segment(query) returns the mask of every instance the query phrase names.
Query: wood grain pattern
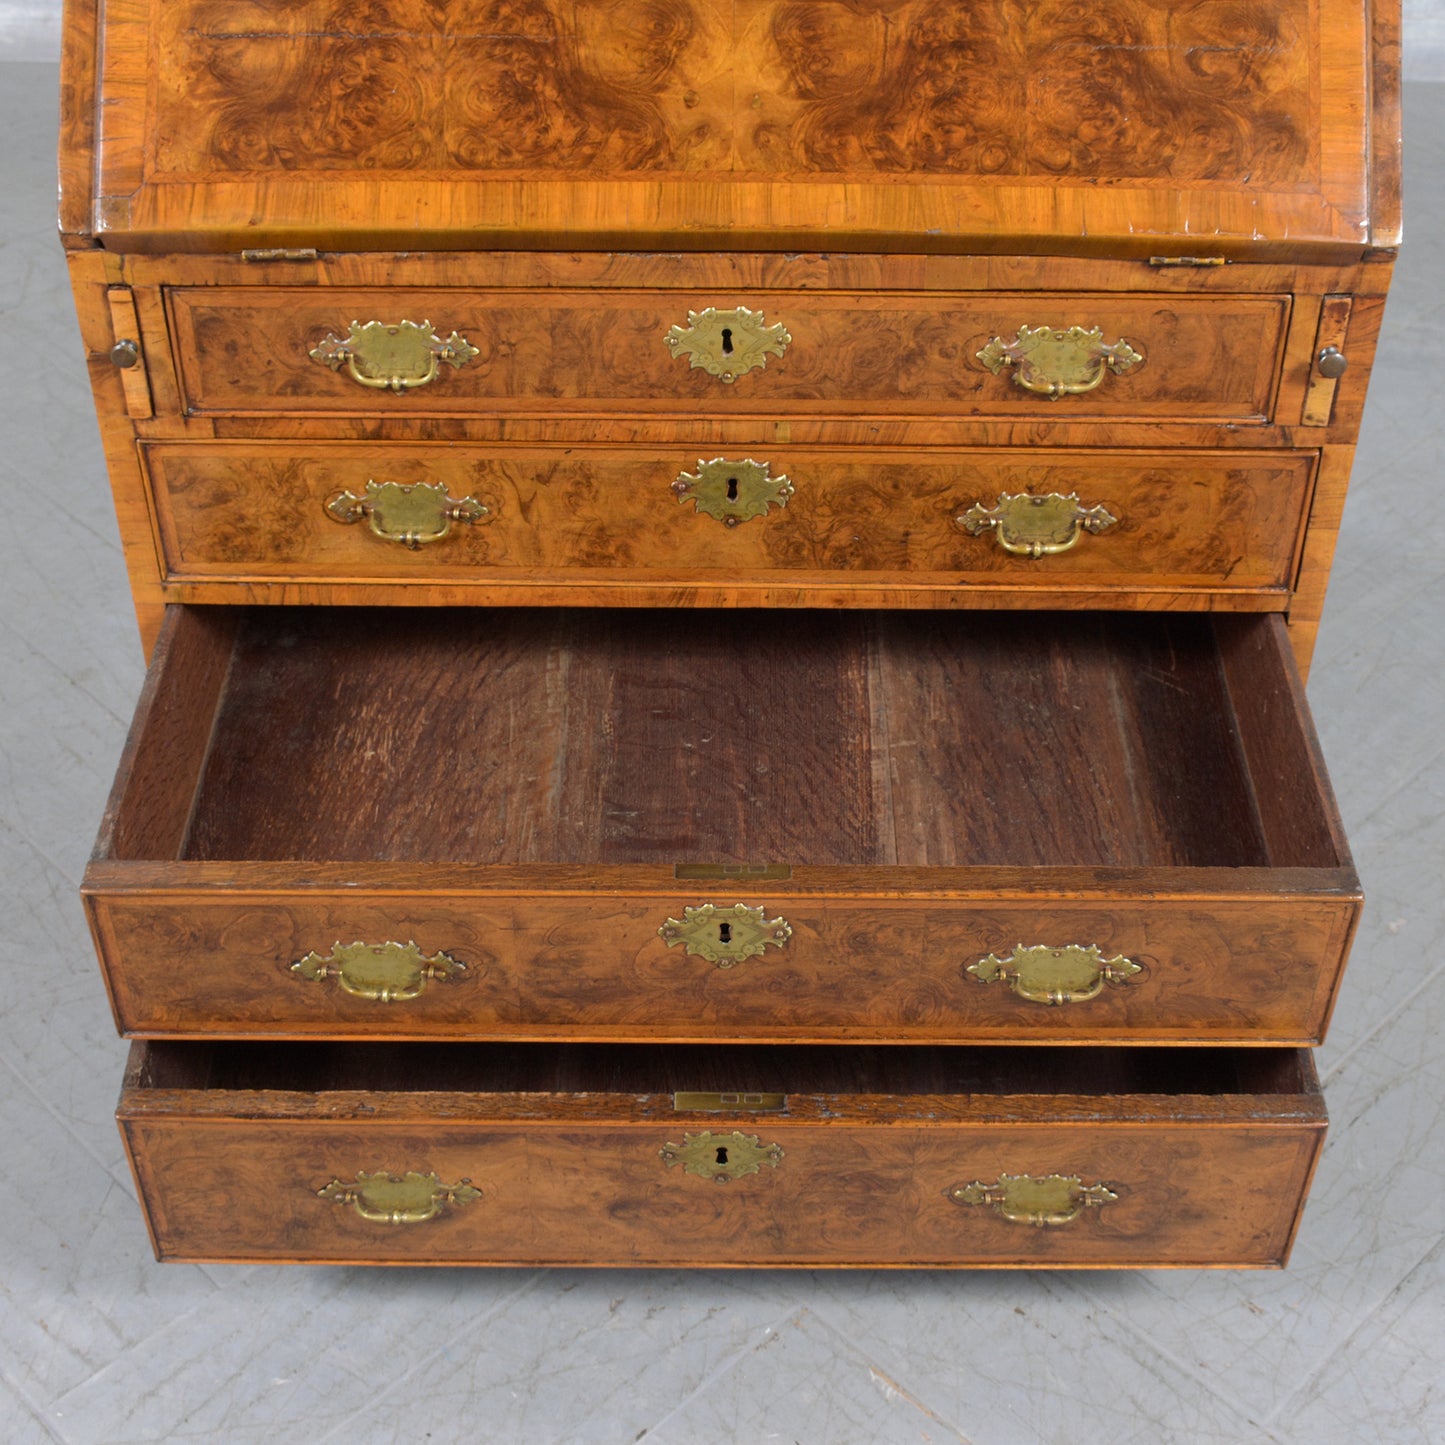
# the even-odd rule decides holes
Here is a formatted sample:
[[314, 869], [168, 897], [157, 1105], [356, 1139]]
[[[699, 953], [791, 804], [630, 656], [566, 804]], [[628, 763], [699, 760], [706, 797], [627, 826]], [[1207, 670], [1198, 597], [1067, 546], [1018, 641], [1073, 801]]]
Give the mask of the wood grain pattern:
[[[1172, 298], [1030, 295], [971, 298], [789, 294], [548, 294], [373, 291], [322, 293], [278, 287], [260, 293], [205, 289], [173, 291], [170, 301], [186, 408], [196, 413], [311, 415], [586, 414], [615, 411], [704, 413], [1050, 415], [1059, 410], [1072, 417], [1264, 421], [1271, 417], [1287, 297]], [[313, 360], [309, 354], [329, 333], [344, 335], [351, 320], [395, 321], [428, 319], [443, 336], [456, 329], [482, 354], [424, 388], [401, 395], [371, 390]], [[1108, 342], [1124, 336], [1147, 360], [1087, 393], [1051, 401], [990, 372], [975, 356], [995, 335], [1012, 340], [1022, 325], [1101, 326]], [[740, 304], [786, 326], [794, 339], [784, 355], [728, 384], [673, 359], [662, 339], [672, 325], [686, 325], [688, 312]]]
[[[1311, 1067], [1300, 1056], [1198, 1054], [1171, 1086], [1166, 1067], [1070, 1058], [987, 1078], [968, 1052], [894, 1051], [886, 1060], [855, 1049], [832, 1059], [768, 1050], [767, 1084], [789, 1090], [786, 1115], [675, 1115], [668, 1092], [636, 1087], [642, 1074], [669, 1075], [646, 1050], [562, 1054], [552, 1066], [502, 1062], [482, 1074], [454, 1049], [430, 1051], [433, 1065], [449, 1065], [448, 1093], [412, 1092], [398, 1077], [408, 1064], [372, 1046], [361, 1073], [369, 1092], [328, 1092], [327, 1069], [288, 1070], [296, 1051], [266, 1056], [263, 1092], [228, 1085], [224, 1061], [210, 1057], [158, 1064], [147, 1051], [134, 1056], [118, 1112], [160, 1258], [456, 1263], [963, 1265], [1283, 1264], [1326, 1120]], [[1003, 1172], [1064, 1173], [1110, 1184], [1118, 1200], [1064, 1227], [1038, 1230], [951, 1202], [949, 1188]], [[429, 1171], [474, 1183], [483, 1197], [415, 1228], [372, 1224], [316, 1195], [330, 1180], [376, 1169]], [[657, 1151], [689, 1129], [754, 1134], [783, 1148], [779, 1165], [722, 1187], [663, 1166]], [[751, 1089], [760, 1060], [734, 1051], [698, 1058], [682, 1072]], [[1190, 1094], [1185, 1080], [1213, 1072], [1207, 1093]], [[1156, 1093], [1119, 1086], [1148, 1076]], [[164, 1086], [173, 1073], [210, 1082]], [[534, 1086], [522, 1095], [509, 1090], [509, 1075]]]
[[[1058, 0], [959, 7], [929, 0], [874, 6], [782, 0], [650, 0], [644, 3], [481, 0], [443, 6], [419, 0], [372, 0], [360, 9], [323, 0], [292, 8], [112, 0], [98, 102], [101, 138], [94, 228], [119, 249], [224, 249], [234, 244], [317, 244], [334, 249], [522, 245], [653, 246], [670, 236], [693, 246], [795, 247], [825, 232], [839, 249], [1148, 251], [1207, 239], [1235, 254], [1358, 250], [1369, 241], [1370, 170], [1388, 171], [1388, 156], [1370, 156], [1365, 4], [1314, 6], [1303, 0], [1177, 6], [1164, 0], [1129, 0], [1096, 14]], [[1377, 101], [1388, 119], [1389, 87], [1376, 82]]]
[[[1359, 897], [1299, 699], [1279, 677], [1286, 667], [1279, 624], [1196, 620], [901, 616], [258, 612], [244, 621], [224, 687], [197, 694], [181, 668], [156, 671], [150, 713], [212, 709], [209, 750], [182, 782], [144, 759], [175, 753], [140, 742], [117, 787], [115, 819], [87, 876], [88, 905], [124, 1029], [546, 1037], [577, 1028], [597, 1037], [897, 1037], [1313, 1038], [1333, 996]], [[1035, 1012], [963, 975], [967, 963], [1027, 941], [1096, 944], [1149, 959], [1149, 978], [1076, 1011]], [[357, 937], [454, 951], [472, 970], [464, 984], [430, 990], [417, 1010], [375, 1014], [287, 975], [296, 957]], [[661, 946], [656, 929], [690, 903], [744, 898], [785, 914], [796, 930], [786, 954], [722, 973]], [[794, 877], [762, 885], [723, 881], [678, 886], [674, 864], [786, 860]], [[1258, 718], [1227, 695], [1251, 680], [1271, 700]], [[202, 623], [177, 610], [172, 631], [181, 640]], [[1244, 659], [1221, 671], [1218, 636]]]
[[[637, 897], [486, 893], [359, 898], [313, 889], [221, 901], [194, 895], [170, 902], [144, 894], [92, 895], [91, 910], [121, 1032], [148, 1037], [627, 1039], [640, 1035], [679, 1042], [833, 1040], [916, 1043], [1313, 1043], [1319, 1040], [1338, 985], [1358, 904], [1351, 898], [1300, 895], [1261, 901], [1102, 897], [1016, 902], [822, 897], [746, 883]], [[1084, 1003], [1055, 1007], [1021, 999], [1004, 985], [983, 985], [965, 970], [989, 954], [1007, 958], [1020, 943], [1091, 944], [1141, 964], [1145, 973]], [[467, 972], [404, 1003], [377, 1004], [291, 973], [295, 960], [355, 940], [416, 942], [426, 953], [446, 950]], [[785, 950], [723, 969], [664, 945], [657, 933], [664, 920], [711, 897], [724, 906], [740, 899], [787, 919], [793, 931]]]
[[[1286, 590], [1292, 578], [1312, 476], [1312, 457], [1301, 453], [989, 451], [868, 452], [772, 447], [748, 452], [792, 480], [796, 492], [785, 506], [731, 528], [674, 495], [671, 484], [714, 454], [705, 448], [392, 446], [272, 442], [257, 444], [150, 444], [144, 448], [170, 580], [220, 578], [541, 583], [636, 572], [740, 586], [768, 581], [779, 571], [837, 572], [840, 585], [868, 573], [888, 573], [890, 580], [1023, 590], [1208, 588], [1233, 591]], [[1007, 553], [990, 535], [971, 537], [955, 520], [974, 504], [992, 507], [1001, 493], [1079, 493], [1085, 506], [1106, 505], [1117, 522], [1099, 537], [1084, 536], [1069, 553], [1032, 560]], [[489, 509], [488, 518], [414, 550], [376, 537], [364, 524], [340, 525], [325, 507], [343, 489], [362, 496], [370, 480], [445, 485], [449, 496], [477, 498]]]

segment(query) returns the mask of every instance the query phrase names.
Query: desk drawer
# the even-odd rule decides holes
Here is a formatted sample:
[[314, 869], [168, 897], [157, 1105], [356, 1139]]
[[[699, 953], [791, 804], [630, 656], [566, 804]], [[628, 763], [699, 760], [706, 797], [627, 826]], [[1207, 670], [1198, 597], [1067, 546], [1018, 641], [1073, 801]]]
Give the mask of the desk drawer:
[[268, 579], [473, 585], [520, 598], [567, 585], [760, 587], [802, 579], [837, 591], [859, 583], [958, 590], [961, 605], [971, 596], [1166, 591], [1287, 592], [1307, 512], [1315, 458], [1305, 452], [921, 450], [872, 451], [780, 446], [746, 449], [558, 446], [238, 442], [145, 444], [169, 580]]
[[134, 1049], [118, 1113], [158, 1255], [161, 1259], [435, 1264], [1073, 1266], [1281, 1265], [1285, 1260], [1327, 1121], [1309, 1056], [1289, 1051], [789, 1049], [149, 1044]]
[[135, 1035], [247, 1034], [295, 1037], [950, 1042], [1309, 1042], [1322, 1033], [1359, 907], [1357, 887], [1277, 617], [1099, 615], [266, 609], [172, 609], [85, 887], [120, 1027]]
[[1271, 418], [1290, 300], [1288, 296], [1023, 292], [1005, 294], [768, 292], [737, 294], [643, 291], [567, 291], [205, 287], [172, 289], [169, 298], [184, 405], [191, 414], [376, 416], [667, 415], [913, 416], [1262, 422]]

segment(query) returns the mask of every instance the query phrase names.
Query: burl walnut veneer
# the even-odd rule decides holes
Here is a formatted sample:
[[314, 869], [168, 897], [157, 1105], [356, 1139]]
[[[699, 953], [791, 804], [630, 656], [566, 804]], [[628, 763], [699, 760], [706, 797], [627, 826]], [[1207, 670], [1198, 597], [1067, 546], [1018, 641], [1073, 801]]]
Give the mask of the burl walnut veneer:
[[1361, 900], [1302, 694], [1399, 232], [1398, 18], [1393, 0], [1255, 0], [1251, 3], [849, 0], [303, 0], [68, 0], [63, 75], [61, 218], [137, 613], [153, 663], [84, 890], [119, 1029], [136, 1040], [119, 1116], [160, 1257], [441, 1263], [1253, 1265], [1284, 1262], [1326, 1123], [1307, 1048], [1324, 1036]]

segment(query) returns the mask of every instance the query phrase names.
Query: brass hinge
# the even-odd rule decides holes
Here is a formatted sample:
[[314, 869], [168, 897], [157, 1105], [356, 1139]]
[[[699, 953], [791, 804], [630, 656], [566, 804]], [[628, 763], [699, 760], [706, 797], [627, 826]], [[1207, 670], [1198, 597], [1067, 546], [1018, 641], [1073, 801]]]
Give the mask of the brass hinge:
[[782, 1111], [786, 1109], [786, 1095], [781, 1093], [735, 1092], [684, 1092], [674, 1092], [673, 1101], [675, 1111], [727, 1112], [732, 1111]]
[[319, 254], [315, 248], [258, 248], [254, 249], [243, 249], [240, 254], [243, 262], [299, 262], [316, 260]]
[[1149, 265], [1155, 267], [1218, 267], [1229, 264], [1227, 258], [1221, 256], [1199, 257], [1191, 257], [1151, 256], [1148, 260]]

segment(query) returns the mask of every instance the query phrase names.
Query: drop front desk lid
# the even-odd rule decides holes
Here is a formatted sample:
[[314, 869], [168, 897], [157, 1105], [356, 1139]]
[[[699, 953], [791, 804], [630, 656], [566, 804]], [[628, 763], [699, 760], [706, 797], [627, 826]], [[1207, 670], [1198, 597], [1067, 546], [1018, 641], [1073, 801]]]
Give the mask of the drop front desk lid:
[[113, 250], [600, 248], [875, 250], [1338, 259], [1396, 241], [1398, 189], [1397, 7], [1386, 0], [1116, 1], [1097, 7], [1046, 0], [883, 0], [863, 6], [841, 0], [303, 0], [285, 5], [239, 0], [70, 0], [67, 17], [62, 154], [63, 228], [77, 245], [92, 236]]

